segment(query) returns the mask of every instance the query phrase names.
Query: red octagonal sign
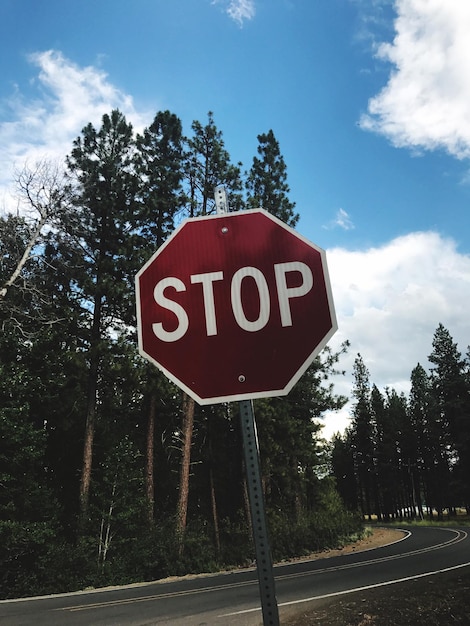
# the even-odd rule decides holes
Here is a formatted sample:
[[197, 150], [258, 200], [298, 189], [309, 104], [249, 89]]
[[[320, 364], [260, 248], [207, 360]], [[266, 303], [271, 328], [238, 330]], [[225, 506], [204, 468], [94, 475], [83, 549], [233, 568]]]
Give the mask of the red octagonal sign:
[[242, 212], [188, 219], [182, 223], [137, 274], [136, 279], [139, 351], [200, 404], [205, 404], [287, 394], [337, 329], [327, 268], [325, 252], [265, 211], [258, 209]]

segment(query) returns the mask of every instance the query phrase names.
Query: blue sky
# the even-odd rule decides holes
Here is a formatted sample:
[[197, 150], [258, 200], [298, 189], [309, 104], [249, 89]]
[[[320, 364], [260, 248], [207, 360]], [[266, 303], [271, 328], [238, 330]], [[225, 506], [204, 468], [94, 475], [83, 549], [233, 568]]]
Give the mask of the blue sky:
[[[301, 216], [298, 231], [327, 250], [339, 325], [333, 347], [347, 337], [352, 349], [343, 364], [348, 373], [337, 389], [349, 393], [353, 357], [360, 351], [376, 385], [406, 391], [411, 370], [419, 361], [426, 367], [434, 329], [442, 321], [464, 352], [470, 341], [470, 78], [470, 4], [459, 0], [140, 0], [127, 1], [63, 0], [0, 0], [0, 48], [2, 71], [0, 86], [0, 211], [16, 206], [10, 196], [13, 168], [46, 156], [63, 157], [86, 122], [98, 125], [102, 114], [118, 106], [138, 130], [149, 124], [157, 110], [169, 109], [180, 117], [187, 134], [194, 119], [204, 122], [211, 109], [231, 157], [249, 168], [257, 147], [257, 135], [273, 129], [288, 167], [291, 196]], [[347, 411], [340, 416], [327, 418], [326, 434], [347, 424]]]

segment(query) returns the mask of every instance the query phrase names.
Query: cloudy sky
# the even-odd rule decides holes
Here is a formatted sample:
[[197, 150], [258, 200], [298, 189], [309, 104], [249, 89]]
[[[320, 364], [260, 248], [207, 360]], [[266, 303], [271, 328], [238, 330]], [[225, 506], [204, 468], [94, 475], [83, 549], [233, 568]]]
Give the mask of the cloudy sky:
[[[14, 169], [45, 156], [62, 159], [85, 123], [99, 124], [102, 114], [119, 107], [138, 131], [150, 123], [157, 110], [169, 109], [180, 117], [188, 134], [192, 120], [205, 121], [211, 109], [232, 158], [249, 168], [257, 146], [257, 135], [273, 129], [287, 164], [291, 196], [301, 216], [297, 230], [327, 251], [339, 326], [331, 347], [348, 338], [352, 345], [342, 364], [348, 374], [337, 383], [338, 392], [349, 393], [354, 356], [360, 352], [377, 387], [408, 391], [411, 370], [419, 361], [427, 368], [433, 333], [440, 322], [446, 326], [464, 354], [470, 341], [470, 185], [470, 3], [458, 0], [171, 0], [103, 1], [87, 0], [2, 0], [0, 7], [0, 51], [3, 71], [0, 86], [0, 211], [13, 207], [10, 191]], [[347, 411], [326, 419], [326, 436], [346, 425]]]

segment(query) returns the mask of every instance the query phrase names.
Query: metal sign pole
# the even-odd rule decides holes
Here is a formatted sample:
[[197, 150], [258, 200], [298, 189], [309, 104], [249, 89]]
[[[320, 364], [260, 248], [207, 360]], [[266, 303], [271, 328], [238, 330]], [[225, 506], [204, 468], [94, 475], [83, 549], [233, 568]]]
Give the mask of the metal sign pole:
[[279, 626], [279, 614], [275, 591], [275, 585], [271, 553], [269, 543], [266, 521], [264, 500], [260, 472], [259, 452], [255, 421], [252, 400], [244, 400], [239, 402], [246, 473], [253, 532], [260, 596], [261, 600], [264, 626]]
[[[275, 591], [275, 585], [271, 553], [269, 544], [266, 520], [264, 500], [261, 479], [258, 442], [254, 415], [253, 404], [251, 400], [239, 401], [242, 435], [246, 474], [256, 560], [264, 626], [279, 626], [279, 614]], [[214, 193], [217, 214], [223, 214], [229, 212], [229, 205], [226, 191], [224, 185], [220, 185], [215, 188]]]

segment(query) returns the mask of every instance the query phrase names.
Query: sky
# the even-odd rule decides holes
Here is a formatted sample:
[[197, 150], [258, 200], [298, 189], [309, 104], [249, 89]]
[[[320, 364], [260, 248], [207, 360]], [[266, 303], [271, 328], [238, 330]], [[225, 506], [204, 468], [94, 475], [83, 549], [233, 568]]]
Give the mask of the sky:
[[[420, 362], [427, 370], [433, 335], [440, 322], [448, 329], [463, 355], [470, 343], [470, 63], [470, 3], [459, 0], [145, 0], [47, 0], [0, 0], [0, 212], [15, 208], [12, 183], [15, 171], [42, 158], [63, 159], [86, 123], [99, 126], [102, 115], [118, 107], [138, 132], [150, 124], [158, 110], [169, 110], [179, 116], [188, 135], [194, 120], [205, 122], [211, 110], [233, 162], [243, 162], [243, 171], [250, 169], [258, 145], [257, 136], [273, 129], [286, 163], [290, 197], [301, 217], [296, 230], [326, 251], [339, 330], [329, 344], [336, 350], [346, 338], [352, 346], [339, 365], [347, 373], [335, 380], [335, 391], [350, 396], [353, 381], [352, 368], [357, 354], [361, 354], [372, 381], [382, 392], [388, 387], [407, 394], [412, 369]], [[329, 437], [349, 425], [350, 403], [342, 412], [325, 416], [324, 436]]]

